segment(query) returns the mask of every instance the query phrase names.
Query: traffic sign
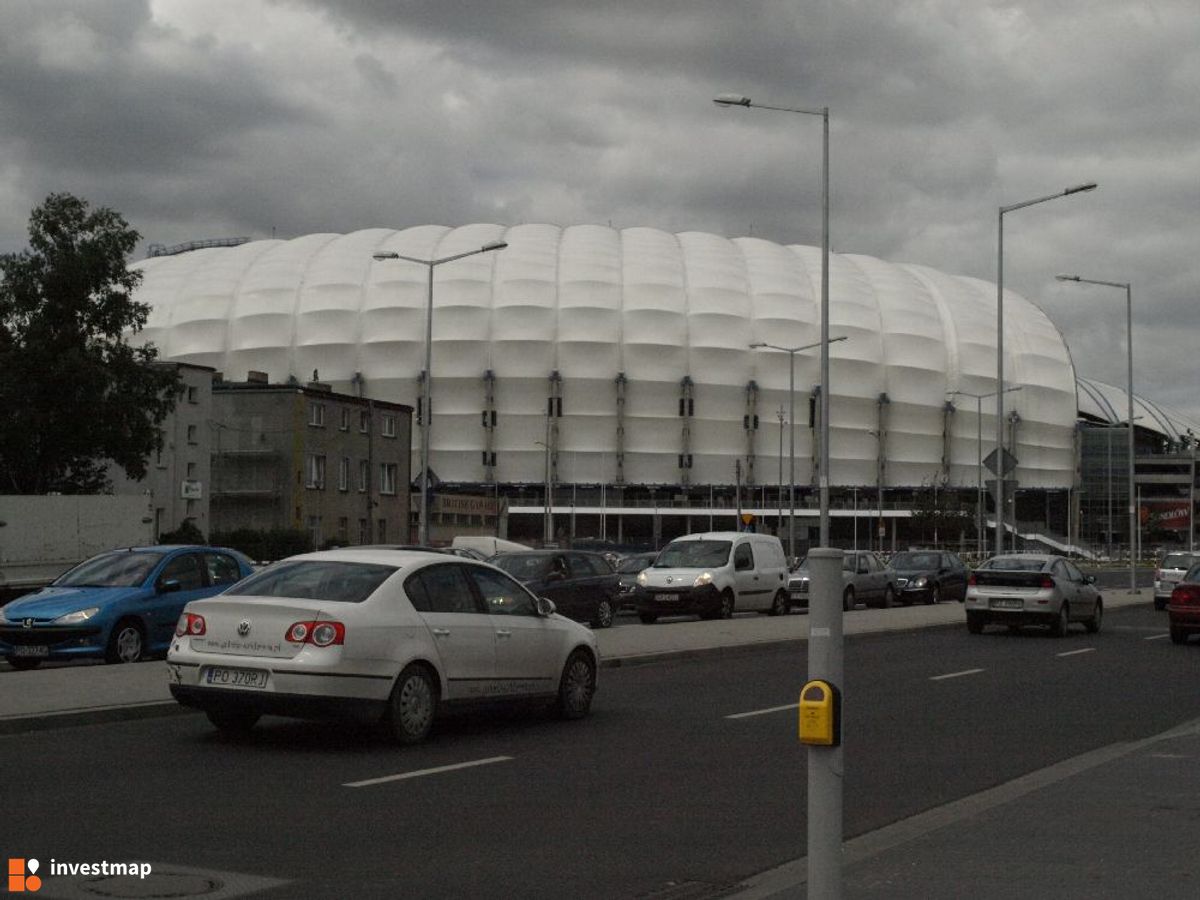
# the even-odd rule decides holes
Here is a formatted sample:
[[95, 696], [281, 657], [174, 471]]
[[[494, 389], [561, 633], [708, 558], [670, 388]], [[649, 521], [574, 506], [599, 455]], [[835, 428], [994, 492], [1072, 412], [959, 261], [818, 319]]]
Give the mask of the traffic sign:
[[[1004, 448], [1003, 453], [1003, 459], [1004, 463], [1002, 475], [1007, 475], [1016, 469], [1018, 462], [1017, 458]], [[986, 456], [983, 461], [984, 466], [993, 474], [997, 474], [997, 450], [994, 450]]]

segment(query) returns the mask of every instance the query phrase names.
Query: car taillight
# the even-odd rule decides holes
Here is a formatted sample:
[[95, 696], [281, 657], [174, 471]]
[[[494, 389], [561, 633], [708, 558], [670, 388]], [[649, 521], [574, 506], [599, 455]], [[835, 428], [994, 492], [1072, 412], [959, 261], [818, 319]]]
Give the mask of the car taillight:
[[287, 630], [285, 634], [285, 640], [292, 643], [306, 643], [321, 647], [344, 644], [345, 628], [341, 622], [317, 621], [310, 620], [293, 623]]
[[977, 586], [977, 579], [975, 573], [972, 572], [969, 576], [967, 582], [969, 586]]
[[181, 616], [177, 623], [175, 634], [178, 638], [185, 635], [192, 636], [203, 636], [206, 632], [206, 624], [203, 616], [185, 612]]
[[1178, 606], [1185, 606], [1200, 605], [1200, 585], [1194, 584], [1185, 584], [1174, 588], [1171, 595], [1170, 604]]
[[1055, 585], [1053, 578], [1049, 575], [1043, 575], [1041, 580], [1040, 587], [1044, 589], [1053, 589]]

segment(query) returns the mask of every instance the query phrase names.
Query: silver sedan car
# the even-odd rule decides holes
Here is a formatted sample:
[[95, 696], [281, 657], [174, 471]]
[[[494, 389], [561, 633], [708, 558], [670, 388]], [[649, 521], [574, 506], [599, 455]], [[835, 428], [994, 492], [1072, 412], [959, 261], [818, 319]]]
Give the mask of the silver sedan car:
[[1092, 576], [1083, 574], [1071, 561], [1061, 556], [1040, 554], [1007, 554], [992, 557], [980, 565], [969, 578], [965, 603], [967, 627], [970, 633], [979, 634], [987, 624], [1004, 624], [1014, 631], [1027, 624], [1048, 625], [1056, 636], [1064, 636], [1071, 622], [1081, 622], [1091, 634], [1100, 631], [1103, 611], [1102, 597]]
[[247, 732], [263, 714], [311, 718], [356, 718], [381, 722], [399, 743], [414, 743], [426, 737], [439, 710], [448, 706], [502, 700], [546, 700], [565, 719], [586, 716], [597, 684], [598, 655], [595, 637], [589, 629], [555, 613], [553, 601], [535, 595], [506, 573], [487, 564], [436, 552], [352, 548], [301, 555], [279, 562], [238, 583], [229, 593], [186, 604], [166, 661], [170, 691], [179, 703], [203, 710], [218, 730]]

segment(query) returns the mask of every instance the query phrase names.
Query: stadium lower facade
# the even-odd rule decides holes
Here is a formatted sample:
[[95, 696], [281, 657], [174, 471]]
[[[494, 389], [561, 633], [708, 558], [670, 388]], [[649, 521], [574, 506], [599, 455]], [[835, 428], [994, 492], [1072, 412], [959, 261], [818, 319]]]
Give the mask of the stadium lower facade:
[[[430, 471], [439, 492], [497, 496], [507, 501], [510, 538], [600, 538], [624, 544], [655, 544], [684, 531], [734, 527], [751, 515], [759, 529], [790, 531], [789, 473], [794, 465], [796, 522], [802, 544], [815, 536], [820, 453], [819, 349], [785, 353], [751, 344], [800, 347], [820, 340], [820, 248], [639, 228], [476, 225], [367, 230], [196, 249], [134, 263], [144, 276], [137, 298], [152, 308], [141, 339], [157, 344], [162, 358], [213, 367], [234, 380], [265, 371], [272, 381], [318, 379], [338, 390], [417, 408], [412, 471], [419, 472], [420, 432], [430, 418]], [[854, 254], [833, 254], [830, 263], [830, 335], [847, 338], [830, 346], [830, 483], [833, 542], [886, 547], [929, 541], [975, 546], [981, 458], [995, 449], [995, 396], [996, 355], [995, 284]], [[1096, 396], [1115, 398], [1098, 388], [1082, 397], [1068, 346], [1054, 325], [1033, 302], [1005, 293], [1005, 384], [1021, 389], [1005, 396], [1007, 450], [1016, 458], [1014, 521], [1069, 540], [1078, 514], [1079, 422], [1106, 415]], [[433, 274], [431, 418], [422, 407], [429, 273]], [[1167, 414], [1137, 423], [1145, 441], [1176, 440], [1185, 423]], [[433, 267], [374, 255], [387, 252], [430, 261], [475, 251], [494, 241], [508, 246]]]

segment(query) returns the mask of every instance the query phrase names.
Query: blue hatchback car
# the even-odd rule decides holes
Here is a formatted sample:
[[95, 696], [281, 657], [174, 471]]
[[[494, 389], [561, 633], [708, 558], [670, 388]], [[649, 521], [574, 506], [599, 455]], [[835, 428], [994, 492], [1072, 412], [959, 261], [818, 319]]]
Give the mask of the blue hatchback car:
[[32, 669], [45, 660], [102, 658], [111, 663], [135, 662], [167, 651], [182, 609], [190, 601], [218, 594], [254, 571], [251, 561], [237, 550], [195, 545], [162, 545], [109, 551], [86, 560], [60, 576], [51, 585], [0, 606], [0, 655], [16, 669]]

